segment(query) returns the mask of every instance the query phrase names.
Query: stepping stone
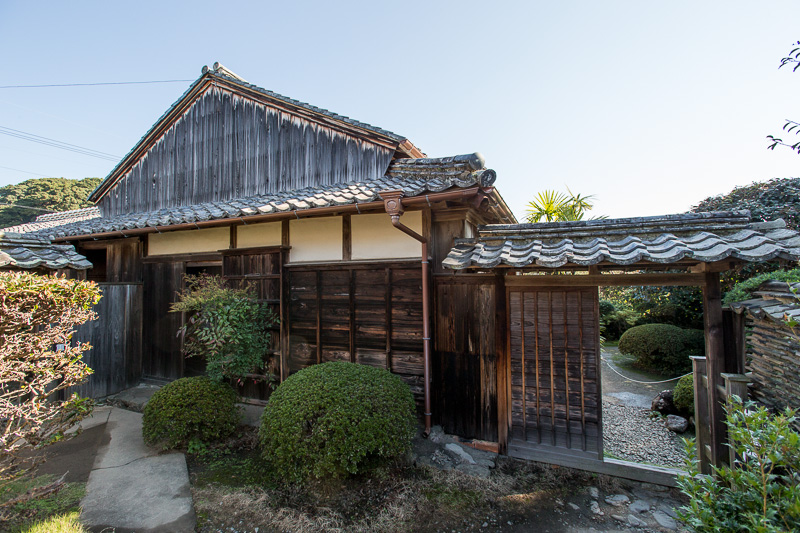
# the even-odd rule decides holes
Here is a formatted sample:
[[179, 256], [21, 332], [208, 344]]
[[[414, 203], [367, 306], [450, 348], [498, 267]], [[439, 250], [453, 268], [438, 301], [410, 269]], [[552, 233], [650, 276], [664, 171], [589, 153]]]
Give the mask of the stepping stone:
[[193, 506], [185, 457], [182, 453], [159, 454], [156, 450], [145, 445], [141, 433], [141, 414], [115, 408], [111, 410], [106, 426], [110, 437], [108, 443], [101, 447], [86, 486], [86, 495], [82, 501], [81, 522], [94, 530], [109, 528], [147, 533], [165, 532], [182, 533], [193, 532], [196, 520]]

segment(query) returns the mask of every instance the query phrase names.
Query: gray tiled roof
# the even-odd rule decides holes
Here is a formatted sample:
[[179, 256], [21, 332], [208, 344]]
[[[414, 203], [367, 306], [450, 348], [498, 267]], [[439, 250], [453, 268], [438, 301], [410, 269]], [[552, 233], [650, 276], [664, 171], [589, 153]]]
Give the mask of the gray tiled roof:
[[0, 232], [15, 233], [29, 233], [70, 223], [92, 219], [100, 216], [100, 208], [92, 206], [87, 208], [46, 214], [38, 216], [35, 221], [5, 228], [0, 229]]
[[729, 306], [737, 313], [747, 312], [756, 318], [767, 319], [780, 322], [790, 319], [800, 323], [800, 283], [790, 283], [775, 281], [767, 281], [761, 285], [755, 293], [758, 298], [733, 303]]
[[380, 200], [378, 193], [388, 189], [402, 189], [408, 198], [455, 187], [466, 188], [478, 185], [486, 187], [492, 185], [497, 175], [493, 170], [483, 168], [483, 159], [478, 153], [458, 156], [441, 158], [403, 159], [394, 161], [382, 178], [362, 183], [350, 183], [313, 187], [267, 195], [262, 195], [217, 202], [163, 209], [151, 212], [126, 214], [107, 218], [98, 216], [70, 222], [51, 227], [33, 228], [37, 234], [55, 237], [77, 236], [148, 227], [160, 227], [218, 219], [245, 217], [264, 214], [298, 211], [321, 207], [350, 205]]
[[93, 266], [85, 257], [77, 253], [72, 245], [52, 244], [48, 238], [34, 236], [0, 232], [0, 267], [14, 267], [24, 269], [44, 268], [53, 269], [71, 268], [81, 270], [89, 269]]
[[498, 225], [479, 226], [477, 239], [458, 240], [442, 264], [446, 267], [455, 270], [470, 268], [492, 268], [502, 264], [511, 267], [534, 266], [556, 268], [568, 265], [590, 266], [605, 262], [620, 265], [629, 265], [646, 262], [669, 264], [685, 259], [701, 262], [712, 262], [733, 258], [748, 262], [759, 262], [778, 258], [789, 260], [800, 260], [800, 234], [787, 228], [782, 220], [764, 223], [751, 223], [748, 211], [697, 213], [651, 217], [534, 224]]

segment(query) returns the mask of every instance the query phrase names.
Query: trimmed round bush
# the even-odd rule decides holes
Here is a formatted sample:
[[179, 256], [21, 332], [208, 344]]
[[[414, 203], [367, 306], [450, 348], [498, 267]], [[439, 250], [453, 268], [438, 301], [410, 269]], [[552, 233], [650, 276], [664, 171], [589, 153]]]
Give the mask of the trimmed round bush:
[[155, 393], [148, 402], [144, 410], [142, 431], [145, 442], [150, 445], [160, 446], [164, 449], [184, 448], [193, 440], [208, 442], [229, 436], [235, 429], [239, 421], [239, 412], [236, 405], [237, 394], [230, 385], [213, 381], [206, 377], [185, 377], [170, 383]]
[[416, 426], [415, 405], [410, 389], [401, 379], [384, 369], [344, 362], [328, 362], [306, 368], [290, 376], [272, 393], [263, 413], [260, 431], [260, 441], [263, 448], [263, 455], [286, 479], [298, 481], [310, 478], [338, 478], [363, 472], [388, 460], [402, 456], [409, 450]]
[[636, 356], [636, 364], [641, 367], [667, 373], [684, 372], [691, 370], [691, 364], [690, 355], [703, 355], [704, 333], [700, 330], [685, 330], [679, 327], [667, 324], [647, 324], [629, 328], [620, 338], [619, 349], [621, 353]]
[[694, 414], [694, 392], [693, 375], [689, 374], [682, 377], [677, 383], [673, 392], [673, 402], [678, 409], [684, 413], [690, 414]]

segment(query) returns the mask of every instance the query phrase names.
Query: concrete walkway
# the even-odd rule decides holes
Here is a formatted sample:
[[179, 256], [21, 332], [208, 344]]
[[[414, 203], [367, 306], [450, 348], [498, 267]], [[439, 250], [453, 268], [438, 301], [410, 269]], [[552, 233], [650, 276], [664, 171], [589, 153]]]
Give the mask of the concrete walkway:
[[[104, 428], [104, 437], [97, 440], [98, 446], [95, 459], [88, 478], [86, 495], [82, 501], [81, 521], [93, 531], [114, 531], [118, 533], [192, 532], [196, 523], [185, 457], [182, 453], [160, 453], [144, 444], [141, 430], [142, 414], [108, 406], [97, 408], [92, 416], [80, 424], [85, 431], [97, 432], [99, 427]], [[84, 454], [93, 452], [84, 449]]]

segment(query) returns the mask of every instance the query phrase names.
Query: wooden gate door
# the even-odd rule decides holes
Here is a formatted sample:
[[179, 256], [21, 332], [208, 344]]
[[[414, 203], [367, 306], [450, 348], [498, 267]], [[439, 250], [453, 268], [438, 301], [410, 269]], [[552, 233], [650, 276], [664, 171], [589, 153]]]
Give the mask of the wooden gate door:
[[598, 287], [551, 288], [537, 287], [508, 287], [510, 372], [511, 384], [508, 454], [517, 457], [572, 466], [586, 466], [587, 461], [602, 461], [601, 398], [599, 371]]

